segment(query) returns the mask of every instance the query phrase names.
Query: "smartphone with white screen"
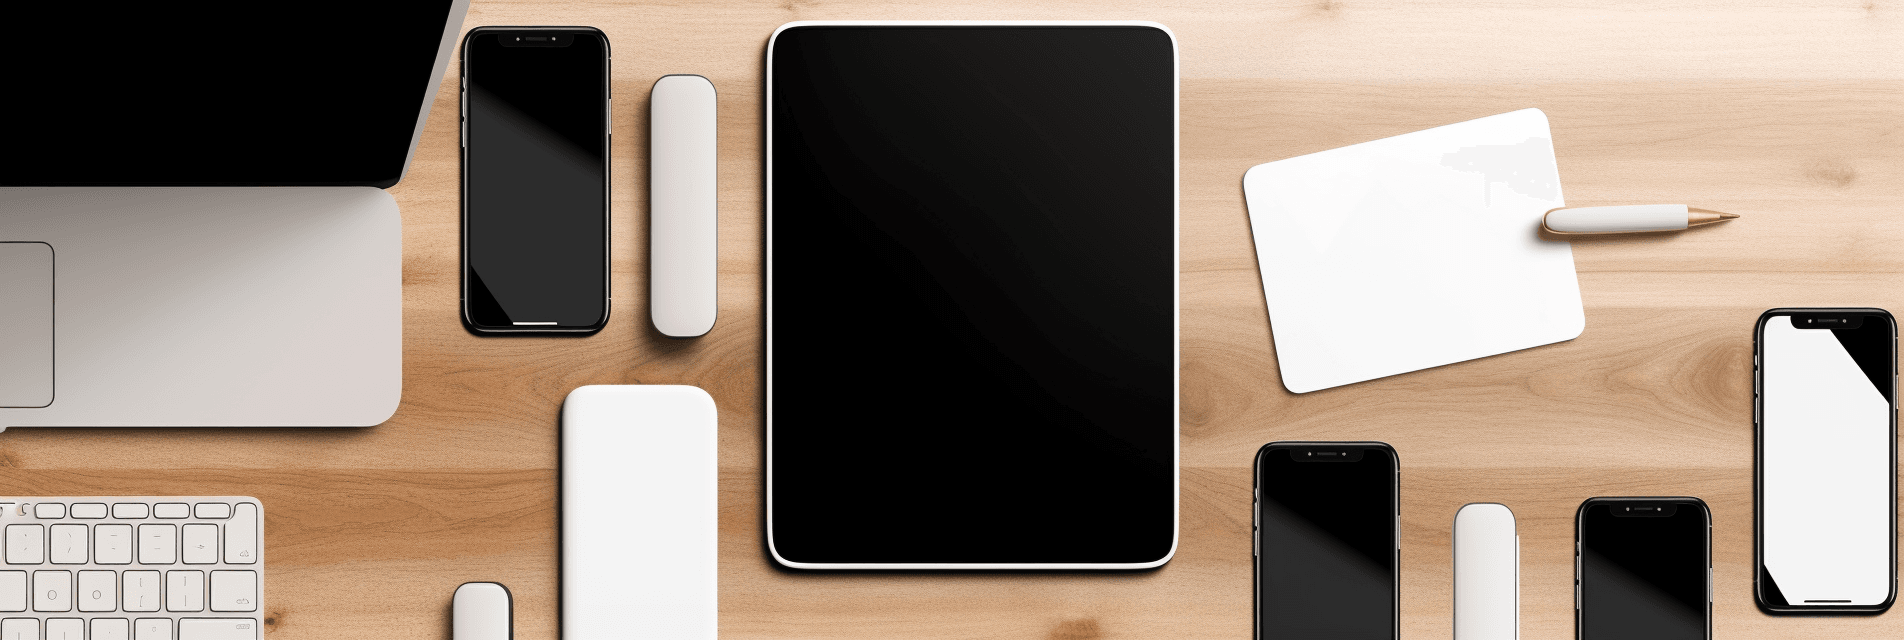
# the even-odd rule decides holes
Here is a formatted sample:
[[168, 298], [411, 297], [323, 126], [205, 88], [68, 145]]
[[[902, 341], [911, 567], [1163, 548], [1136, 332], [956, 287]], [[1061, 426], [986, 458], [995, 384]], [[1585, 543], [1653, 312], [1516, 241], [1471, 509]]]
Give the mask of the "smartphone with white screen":
[[1755, 346], [1756, 514], [1755, 599], [1768, 613], [1877, 613], [1889, 609], [1896, 596], [1896, 415], [1896, 329], [1892, 314], [1877, 308], [1784, 308], [1767, 311], [1758, 319]]

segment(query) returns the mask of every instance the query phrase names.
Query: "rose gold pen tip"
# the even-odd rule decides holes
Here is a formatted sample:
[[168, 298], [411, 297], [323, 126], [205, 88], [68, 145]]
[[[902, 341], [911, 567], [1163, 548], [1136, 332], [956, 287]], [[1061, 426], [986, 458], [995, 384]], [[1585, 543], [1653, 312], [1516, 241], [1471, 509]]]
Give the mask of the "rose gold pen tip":
[[1721, 219], [1734, 219], [1740, 217], [1738, 214], [1726, 213], [1719, 213]]

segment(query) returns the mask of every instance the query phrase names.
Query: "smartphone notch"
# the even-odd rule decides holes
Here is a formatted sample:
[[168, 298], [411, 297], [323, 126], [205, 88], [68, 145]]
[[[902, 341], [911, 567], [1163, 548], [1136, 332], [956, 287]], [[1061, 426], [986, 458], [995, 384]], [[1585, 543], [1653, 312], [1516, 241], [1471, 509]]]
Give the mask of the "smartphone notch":
[[1632, 503], [1619, 505], [1612, 510], [1612, 516], [1617, 517], [1645, 517], [1656, 518], [1673, 516], [1678, 511], [1678, 506], [1671, 503]]
[[1293, 462], [1359, 462], [1364, 458], [1365, 450], [1359, 447], [1332, 447], [1316, 447], [1292, 449], [1290, 454]]
[[572, 33], [558, 33], [529, 31], [527, 32], [507, 32], [499, 34], [498, 44], [503, 47], [534, 47], [565, 48], [573, 45], [576, 35]]

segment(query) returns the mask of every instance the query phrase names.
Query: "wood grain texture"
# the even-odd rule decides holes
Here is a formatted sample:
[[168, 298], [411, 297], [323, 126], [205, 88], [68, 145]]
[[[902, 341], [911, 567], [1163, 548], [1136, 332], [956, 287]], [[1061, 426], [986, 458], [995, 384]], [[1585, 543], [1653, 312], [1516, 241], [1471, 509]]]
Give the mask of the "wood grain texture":
[[[1524, 547], [1524, 638], [1571, 638], [1571, 526], [1579, 501], [1594, 495], [1682, 494], [1703, 497], [1714, 510], [1718, 637], [1859, 638], [1904, 636], [1904, 618], [1769, 618], [1751, 600], [1751, 325], [1758, 312], [1774, 306], [1862, 305], [1904, 307], [1904, 5], [1894, 0], [1391, 2], [1218, 0], [894, 1], [862, 0], [545, 2], [476, 0], [465, 25], [593, 24], [614, 43], [613, 317], [602, 334], [587, 338], [475, 338], [458, 323], [457, 74], [446, 77], [409, 174], [392, 191], [404, 212], [405, 398], [392, 421], [366, 430], [12, 430], [0, 437], [0, 488], [15, 494], [253, 494], [266, 502], [270, 638], [447, 638], [450, 592], [463, 581], [504, 581], [515, 595], [518, 639], [556, 637], [556, 417], [564, 394], [585, 383], [682, 383], [705, 387], [721, 408], [721, 630], [727, 638], [1244, 638], [1250, 635], [1250, 467], [1254, 449], [1274, 439], [1372, 439], [1393, 443], [1403, 460], [1403, 632], [1414, 639], [1450, 635], [1450, 535], [1454, 511], [1465, 502], [1502, 501], [1519, 515]], [[1176, 559], [1158, 571], [1118, 574], [801, 574], [772, 569], [761, 544], [761, 102], [765, 41], [776, 25], [799, 19], [1144, 19], [1168, 24], [1179, 39], [1182, 76], [1182, 537]], [[1682, 202], [1743, 214], [1744, 219], [1674, 235], [1575, 241], [1588, 329], [1571, 342], [1295, 397], [1281, 388], [1240, 187], [1244, 170], [1264, 162], [1531, 106], [1549, 114], [1569, 205]], [[662, 74], [705, 74], [720, 94], [720, 317], [709, 336], [674, 342], [649, 329], [645, 299], [647, 89]]]

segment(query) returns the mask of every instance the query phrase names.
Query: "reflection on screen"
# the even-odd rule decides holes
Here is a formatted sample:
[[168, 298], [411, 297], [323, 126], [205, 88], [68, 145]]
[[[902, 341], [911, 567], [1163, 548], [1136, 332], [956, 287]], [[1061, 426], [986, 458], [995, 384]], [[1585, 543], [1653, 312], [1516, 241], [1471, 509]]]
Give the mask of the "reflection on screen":
[[1311, 638], [1387, 640], [1395, 637], [1396, 548], [1396, 462], [1386, 450], [1368, 448], [1359, 460], [1347, 462], [1310, 462], [1293, 459], [1290, 449], [1276, 449], [1265, 453], [1260, 477], [1261, 509], [1257, 596], [1259, 604], [1258, 639]]
[[466, 51], [468, 72], [468, 139], [465, 163], [465, 200], [466, 283], [471, 323], [484, 327], [543, 326], [562, 329], [594, 326], [607, 314], [607, 239], [606, 44], [597, 34], [581, 32], [565, 47], [504, 46], [498, 33], [472, 35]]
[[1671, 506], [1672, 514], [1662, 517], [1630, 517], [1614, 515], [1615, 506], [1603, 503], [1590, 506], [1581, 515], [1581, 640], [1700, 640], [1707, 636], [1708, 520], [1702, 507], [1689, 502]]

